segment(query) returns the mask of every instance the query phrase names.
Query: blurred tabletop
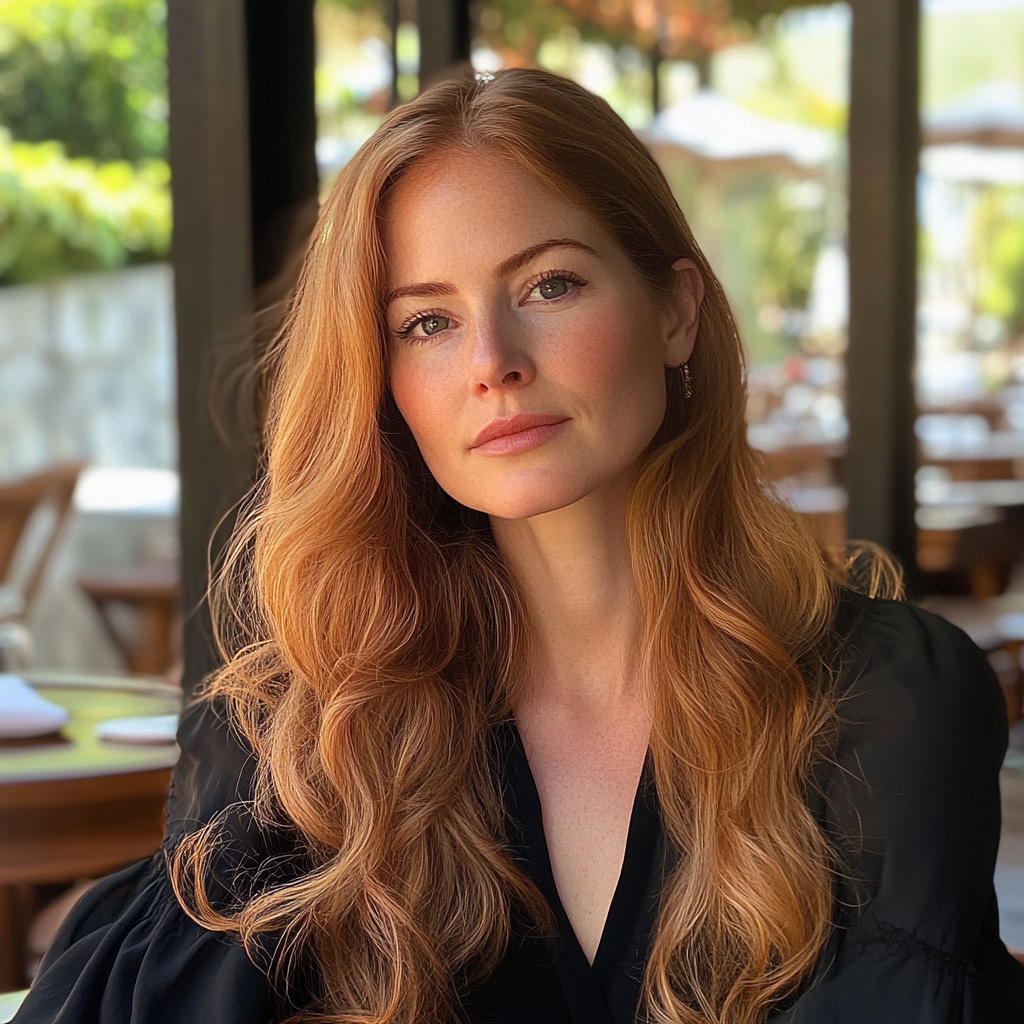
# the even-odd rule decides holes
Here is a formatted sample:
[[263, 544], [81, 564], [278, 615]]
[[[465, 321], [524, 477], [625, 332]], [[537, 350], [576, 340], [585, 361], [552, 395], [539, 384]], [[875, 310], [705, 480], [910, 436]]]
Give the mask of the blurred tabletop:
[[107, 742], [95, 736], [95, 726], [102, 721], [113, 718], [176, 714], [181, 706], [181, 689], [160, 680], [36, 672], [23, 672], [23, 676], [44, 698], [66, 709], [72, 717], [62, 732], [32, 739], [0, 741], [0, 810], [26, 805], [24, 794], [34, 791], [32, 784], [48, 784], [52, 791], [60, 782], [74, 786], [86, 782], [90, 791], [104, 792], [124, 785], [125, 779], [112, 777], [155, 771], [166, 773], [178, 762], [177, 745], [132, 745]]
[[106, 742], [95, 735], [96, 724], [107, 719], [174, 714], [181, 709], [181, 690], [160, 680], [87, 676], [37, 671], [23, 674], [42, 696], [69, 711], [70, 721], [60, 733], [32, 739], [0, 740], [0, 975], [0, 989], [19, 987], [20, 939], [26, 923], [19, 919], [19, 887], [97, 877], [157, 851], [163, 839], [165, 807], [171, 773], [180, 752], [175, 744], [144, 746]]

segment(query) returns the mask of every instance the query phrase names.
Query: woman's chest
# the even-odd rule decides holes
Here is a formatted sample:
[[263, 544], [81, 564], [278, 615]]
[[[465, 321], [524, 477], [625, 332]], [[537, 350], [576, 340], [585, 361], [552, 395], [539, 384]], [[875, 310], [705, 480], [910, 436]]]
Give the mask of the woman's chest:
[[621, 872], [632, 812], [646, 756], [649, 730], [646, 718], [626, 714], [615, 723], [606, 719], [589, 722], [527, 719], [520, 726], [524, 748], [541, 806], [544, 836], [554, 882], [568, 918], [587, 960], [593, 962]]
[[[639, 784], [630, 795], [631, 811], [627, 813], [625, 847], [618, 859], [611, 897], [593, 959], [587, 958], [554, 880], [546, 830], [557, 813], [542, 809], [538, 788], [518, 730], [511, 721], [499, 731], [511, 857], [535, 883], [552, 910], [556, 933], [548, 939], [530, 920], [519, 922], [500, 968], [467, 1004], [467, 1020], [501, 1024], [518, 1024], [534, 1020], [560, 1024], [585, 1021], [589, 1024], [634, 1024], [649, 941], [655, 923], [664, 878], [673, 870], [675, 860], [661, 827], [650, 759], [645, 762]], [[562, 871], [562, 890], [573, 883]], [[558, 842], [558, 825], [549, 830]]]

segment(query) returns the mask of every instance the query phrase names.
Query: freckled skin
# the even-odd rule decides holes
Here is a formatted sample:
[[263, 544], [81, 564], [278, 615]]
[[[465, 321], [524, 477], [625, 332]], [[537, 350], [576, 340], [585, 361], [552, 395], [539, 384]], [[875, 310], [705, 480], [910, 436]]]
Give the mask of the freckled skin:
[[[450, 327], [430, 337], [395, 338], [391, 346], [391, 382], [394, 396], [431, 471], [442, 487], [463, 504], [508, 519], [519, 519], [568, 505], [616, 478], [632, 466], [658, 428], [665, 410], [664, 367], [682, 361], [665, 343], [672, 319], [654, 303], [621, 250], [589, 217], [546, 190], [531, 177], [494, 158], [477, 154], [463, 154], [416, 168], [398, 186], [387, 210], [386, 240], [392, 288], [412, 282], [443, 282], [455, 286], [452, 295], [398, 298], [387, 312], [392, 329], [422, 310], [447, 318]], [[508, 457], [491, 459], [472, 450], [473, 440], [489, 421], [524, 411], [561, 414], [571, 418], [565, 429], [536, 449]], [[504, 278], [494, 278], [494, 268], [511, 255], [550, 238], [580, 240], [599, 255], [565, 247], [550, 250]], [[569, 271], [587, 283], [550, 302], [527, 289], [542, 272]]]
[[[690, 260], [675, 261], [679, 287], [671, 301], [656, 303], [618, 246], [599, 225], [515, 166], [481, 153], [451, 152], [416, 167], [397, 185], [385, 213], [385, 244], [389, 262], [389, 294], [410, 290], [389, 302], [391, 388], [395, 399], [435, 479], [457, 501], [488, 514], [501, 554], [513, 570], [531, 617], [531, 659], [514, 712], [541, 801], [547, 846], [559, 896], [585, 955], [593, 962], [620, 872], [634, 797], [648, 744], [651, 720], [636, 670], [635, 645], [639, 627], [625, 528], [628, 485], [639, 458], [658, 429], [665, 411], [665, 369], [688, 359], [697, 330], [703, 283]], [[544, 414], [563, 423], [542, 429], [517, 449], [493, 450], [475, 443], [488, 423], [523, 413]], [[563, 243], [535, 253], [510, 270], [508, 261], [553, 239]]]

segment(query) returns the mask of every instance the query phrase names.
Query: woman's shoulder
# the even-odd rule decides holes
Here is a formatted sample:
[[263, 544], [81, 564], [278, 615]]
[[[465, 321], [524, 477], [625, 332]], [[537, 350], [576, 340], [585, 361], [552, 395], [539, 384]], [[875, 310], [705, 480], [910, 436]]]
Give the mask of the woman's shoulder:
[[927, 844], [941, 842], [946, 846], [971, 820], [976, 822], [994, 858], [999, 826], [998, 773], [1007, 744], [1005, 701], [987, 658], [961, 630], [937, 616], [908, 603], [843, 594], [837, 618], [836, 742], [827, 763], [833, 788], [860, 793], [860, 801], [892, 815], [885, 834]]
[[276, 1003], [269, 979], [249, 958], [243, 948], [229, 938], [199, 926], [184, 913], [171, 888], [164, 851], [98, 882], [75, 905], [50, 947], [32, 987], [14, 1021], [18, 1024], [179, 1024], [191, 1021], [213, 1024], [263, 1024], [275, 1018]]
[[909, 740], [916, 731], [931, 742], [971, 747], [972, 754], [988, 768], [1000, 764], [1007, 740], [1005, 706], [999, 686], [986, 656], [963, 631], [942, 618], [908, 602], [871, 598], [845, 590], [841, 596], [836, 619], [839, 720], [852, 727], [883, 713], [891, 731]]
[[1007, 741], [1005, 703], [986, 657], [960, 629], [912, 604], [842, 593], [836, 620], [836, 730], [817, 771], [813, 811], [833, 845], [836, 861], [836, 923], [815, 981], [780, 1022], [921, 1021], [1024, 1022], [1024, 969], [1009, 956], [999, 937], [997, 904], [992, 880], [1000, 834], [999, 770]]
[[888, 660], [910, 657], [932, 659], [936, 653], [954, 648], [964, 653], [978, 650], [966, 633], [943, 618], [908, 601], [869, 596], [842, 587], [838, 596], [835, 630], [840, 639], [840, 650], [857, 654], [875, 664]]
[[[1007, 742], [1005, 703], [986, 657], [959, 628], [909, 603], [872, 599], [844, 593], [837, 618], [838, 649], [837, 724], [833, 743], [820, 765], [815, 811], [837, 854], [837, 926], [830, 949], [832, 966], [804, 1006], [842, 1005], [841, 991], [851, 1006], [862, 1005], [868, 988], [878, 993], [876, 1020], [946, 1020], [938, 1005], [965, 1006], [965, 1000], [998, 1008], [992, 1020], [1022, 1021], [1021, 999], [1011, 996], [1008, 985], [1022, 985], [1024, 973], [1001, 946], [992, 880], [1000, 834], [999, 770]], [[920, 991], [936, 993], [937, 1005], [923, 1010]], [[990, 1020], [981, 1010], [956, 1020]], [[846, 1020], [843, 1016], [812, 1015], [805, 1019]], [[915, 975], [930, 979], [923, 987], [910, 982]]]

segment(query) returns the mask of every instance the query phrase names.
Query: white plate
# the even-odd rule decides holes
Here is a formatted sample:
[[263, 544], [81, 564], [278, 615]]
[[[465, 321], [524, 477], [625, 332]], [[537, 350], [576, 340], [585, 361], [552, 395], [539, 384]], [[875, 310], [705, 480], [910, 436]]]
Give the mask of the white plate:
[[57, 732], [68, 723], [70, 716], [65, 709], [43, 698], [21, 677], [9, 674], [0, 674], [0, 739], [17, 739], [41, 736]]
[[100, 739], [110, 742], [141, 745], [154, 745], [171, 744], [175, 742], [178, 723], [178, 714], [111, 719], [97, 723], [95, 728], [96, 734]]

